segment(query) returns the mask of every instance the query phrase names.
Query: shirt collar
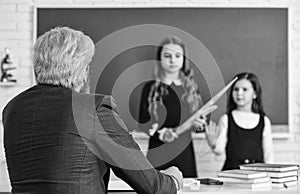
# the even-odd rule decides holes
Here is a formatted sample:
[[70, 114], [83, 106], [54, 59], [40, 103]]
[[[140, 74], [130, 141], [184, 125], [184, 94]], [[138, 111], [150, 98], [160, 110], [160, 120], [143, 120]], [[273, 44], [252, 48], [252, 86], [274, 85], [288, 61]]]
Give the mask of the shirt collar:
[[169, 79], [165, 79], [161, 82], [163, 82], [168, 85], [171, 85], [173, 83], [177, 86], [178, 86], [182, 85], [182, 81], [179, 79], [173, 80]]

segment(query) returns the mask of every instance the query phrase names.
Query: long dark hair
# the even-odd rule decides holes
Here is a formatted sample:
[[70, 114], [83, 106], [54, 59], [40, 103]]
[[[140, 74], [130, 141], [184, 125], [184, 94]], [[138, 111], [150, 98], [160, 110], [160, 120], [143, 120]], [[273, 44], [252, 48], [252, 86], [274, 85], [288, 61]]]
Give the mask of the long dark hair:
[[238, 78], [235, 82], [230, 89], [230, 91], [227, 106], [227, 113], [228, 113], [237, 108], [237, 106], [232, 97], [233, 89], [237, 81], [245, 79], [249, 81], [251, 83], [256, 95], [256, 97], [257, 98], [253, 99], [252, 107], [251, 108], [252, 112], [261, 114], [265, 115], [265, 114], [262, 101], [262, 88], [259, 81], [258, 77], [253, 73], [249, 72], [242, 72], [244, 73], [240, 73], [235, 76], [236, 77]]
[[181, 98], [189, 103], [190, 112], [196, 111], [202, 104], [202, 99], [200, 95], [198, 90], [198, 86], [195, 82], [193, 76], [193, 70], [189, 66], [186, 59], [186, 51], [184, 43], [176, 36], [171, 36], [162, 40], [159, 46], [158, 46], [156, 58], [157, 62], [153, 72], [153, 77], [155, 80], [155, 84], [152, 85], [148, 98], [149, 106], [148, 110], [153, 113], [156, 118], [158, 113], [156, 112], [157, 106], [155, 102], [158, 101], [162, 102], [162, 97], [168, 94], [168, 92], [165, 85], [161, 83], [163, 75], [163, 70], [161, 64], [161, 53], [164, 46], [168, 44], [172, 44], [179, 45], [183, 50], [183, 65], [180, 71], [180, 80], [181, 78], [183, 88], [185, 92]]

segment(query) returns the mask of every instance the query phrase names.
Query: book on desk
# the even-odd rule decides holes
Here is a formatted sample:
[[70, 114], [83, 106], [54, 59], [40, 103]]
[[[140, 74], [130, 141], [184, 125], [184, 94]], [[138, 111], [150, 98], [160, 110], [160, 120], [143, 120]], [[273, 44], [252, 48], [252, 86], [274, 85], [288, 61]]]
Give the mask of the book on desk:
[[270, 188], [271, 186], [271, 181], [267, 173], [265, 172], [247, 171], [245, 170], [236, 169], [232, 170], [227, 170], [219, 172], [218, 175], [219, 179], [224, 182], [224, 185], [236, 187], [248, 188], [252, 189], [265, 188]]
[[248, 170], [255, 172], [266, 172], [270, 178], [270, 179], [272, 183], [272, 187], [277, 188], [285, 188], [297, 185], [298, 183], [298, 177], [299, 165], [297, 164], [271, 164], [265, 163], [267, 164], [261, 163], [254, 163], [252, 164], [246, 164], [240, 165], [240, 169], [250, 171]]
[[293, 176], [297, 176], [298, 178], [298, 171], [294, 171], [280, 172], [268, 172], [266, 171], [270, 177], [275, 178], [283, 178]]
[[241, 170], [252, 170], [257, 171], [274, 172], [281, 172], [294, 171], [298, 171], [299, 167], [299, 165], [295, 164], [280, 164], [262, 163], [253, 163], [251, 164], [244, 164], [239, 166]]
[[298, 184], [298, 181], [290, 181], [286, 182], [283, 182], [279, 183], [275, 182], [272, 182], [272, 187], [277, 188], [286, 188], [290, 187], [295, 186]]
[[266, 182], [258, 183], [245, 183], [247, 184], [243, 183], [238, 183], [224, 182], [224, 185], [227, 186], [237, 187], [241, 188], [256, 189], [267, 188], [271, 188], [272, 186], [270, 181]]
[[235, 169], [233, 170], [227, 170], [219, 172], [218, 175], [219, 177], [223, 177], [240, 178], [244, 178], [248, 179], [257, 178], [266, 177], [269, 175], [265, 172], [248, 171], [245, 170]]
[[230, 183], [235, 183], [252, 184], [268, 182], [271, 182], [270, 177], [266, 176], [267, 177], [255, 178], [250, 179], [246, 178], [239, 178], [223, 177], [219, 177], [219, 180], [223, 182]]

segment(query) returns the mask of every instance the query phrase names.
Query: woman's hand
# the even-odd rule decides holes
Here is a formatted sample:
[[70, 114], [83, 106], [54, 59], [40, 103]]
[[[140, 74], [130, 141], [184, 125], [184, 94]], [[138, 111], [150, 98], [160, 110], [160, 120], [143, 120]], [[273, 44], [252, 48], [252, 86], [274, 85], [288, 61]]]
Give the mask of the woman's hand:
[[171, 142], [178, 138], [178, 136], [174, 131], [172, 128], [162, 128], [161, 130], [157, 131], [159, 134], [159, 139], [164, 142]]
[[208, 142], [208, 143], [212, 149], [214, 149], [216, 145], [218, 139], [221, 133], [221, 131], [219, 127], [215, 122], [211, 121], [210, 120], [209, 125], [206, 126], [205, 135], [206, 133], [206, 138]]
[[195, 126], [197, 131], [200, 132], [201, 132], [205, 131], [205, 129], [207, 125], [206, 121], [206, 117], [202, 117], [202, 116], [198, 118], [193, 121], [193, 125]]

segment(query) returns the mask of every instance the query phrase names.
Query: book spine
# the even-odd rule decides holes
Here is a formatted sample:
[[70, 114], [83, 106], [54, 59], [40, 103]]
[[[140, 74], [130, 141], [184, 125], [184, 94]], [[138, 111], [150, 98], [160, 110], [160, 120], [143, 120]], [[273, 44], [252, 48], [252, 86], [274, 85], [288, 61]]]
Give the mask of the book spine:
[[264, 168], [260, 167], [245, 167], [241, 166], [240, 169], [245, 170], [259, 171], [263, 171], [278, 172], [282, 172], [282, 170], [277, 168], [272, 168], [262, 167]]
[[222, 178], [222, 177], [233, 178], [240, 178], [246, 179], [250, 178], [246, 175], [242, 175], [230, 174], [219, 174], [218, 176]]

